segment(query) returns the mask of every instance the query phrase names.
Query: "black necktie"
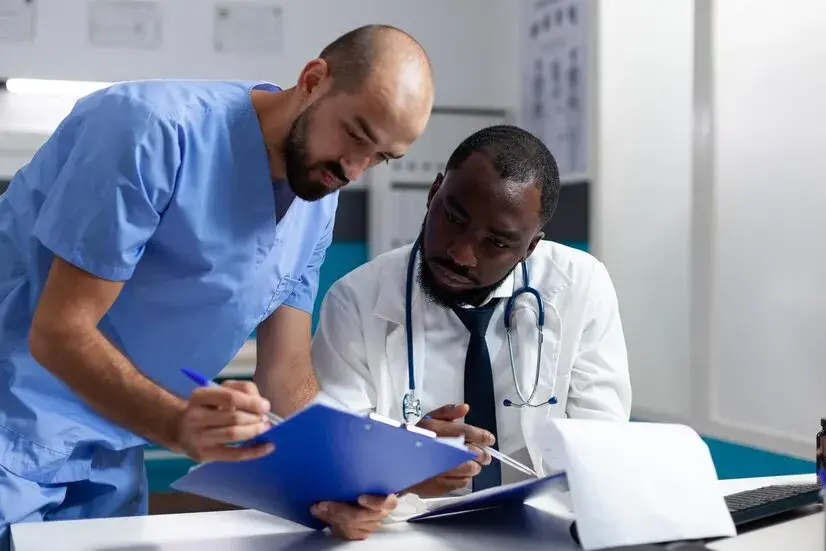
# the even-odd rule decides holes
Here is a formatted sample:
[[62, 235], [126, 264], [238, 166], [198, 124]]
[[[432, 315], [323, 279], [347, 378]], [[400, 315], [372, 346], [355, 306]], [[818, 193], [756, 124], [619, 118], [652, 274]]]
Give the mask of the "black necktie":
[[[487, 430], [497, 438], [496, 410], [490, 357], [485, 337], [490, 320], [500, 298], [494, 298], [483, 307], [470, 309], [455, 308], [454, 311], [470, 333], [470, 337], [465, 361], [464, 376], [464, 402], [469, 405], [469, 412], [465, 419], [465, 423]], [[483, 467], [480, 473], [473, 480], [473, 491], [476, 491], [501, 485], [501, 471], [499, 461], [493, 461], [488, 465]], [[498, 451], [498, 437], [494, 447]]]

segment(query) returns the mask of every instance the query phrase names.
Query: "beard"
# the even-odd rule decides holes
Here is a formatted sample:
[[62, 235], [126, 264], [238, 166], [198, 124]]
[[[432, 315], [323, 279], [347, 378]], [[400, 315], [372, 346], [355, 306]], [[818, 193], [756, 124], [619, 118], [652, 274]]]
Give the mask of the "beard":
[[[417, 281], [428, 300], [442, 307], [450, 309], [460, 308], [464, 306], [478, 306], [496, 290], [511, 273], [515, 267], [511, 268], [505, 276], [493, 285], [456, 291], [443, 287], [435, 277], [426, 260], [426, 252], [424, 242], [424, 233], [427, 217], [425, 217], [419, 236], [419, 254], [420, 262], [418, 268]], [[467, 275], [467, 269], [452, 263], [448, 260], [435, 260], [456, 273], [462, 275]]]
[[322, 100], [318, 100], [302, 112], [292, 124], [285, 143], [284, 152], [286, 175], [290, 188], [296, 196], [305, 201], [316, 201], [335, 191], [329, 188], [322, 182], [311, 178], [310, 173], [314, 168], [320, 171], [328, 171], [344, 184], [349, 183], [339, 163], [323, 163], [312, 165], [309, 160], [307, 138], [313, 117]]

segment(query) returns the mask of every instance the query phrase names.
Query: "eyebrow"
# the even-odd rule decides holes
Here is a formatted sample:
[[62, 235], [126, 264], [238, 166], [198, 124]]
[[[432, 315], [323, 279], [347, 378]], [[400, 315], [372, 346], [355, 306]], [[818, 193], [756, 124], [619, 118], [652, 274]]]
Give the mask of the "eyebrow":
[[520, 233], [515, 231], [506, 229], [498, 228], [489, 228], [490, 232], [495, 235], [509, 241], [518, 241], [522, 235]]
[[[355, 117], [355, 121], [359, 128], [374, 145], [377, 144], [378, 141], [375, 133], [371, 127], [363, 117], [357, 115]], [[383, 152], [383, 154], [390, 158], [395, 159], [399, 159], [403, 157], [403, 155], [394, 154], [389, 152]]]
[[[499, 228], [491, 228], [493, 227], [487, 229], [490, 233], [509, 241], [518, 241], [521, 237], [520, 232], [514, 230]], [[448, 196], [446, 199], [446, 203], [448, 203], [451, 209], [457, 211], [459, 215], [466, 218], [470, 216], [454, 197]]]
[[451, 196], [446, 197], [446, 203], [448, 203], [451, 209], [457, 211], [459, 215], [460, 215], [466, 218], [469, 217], [467, 211]]

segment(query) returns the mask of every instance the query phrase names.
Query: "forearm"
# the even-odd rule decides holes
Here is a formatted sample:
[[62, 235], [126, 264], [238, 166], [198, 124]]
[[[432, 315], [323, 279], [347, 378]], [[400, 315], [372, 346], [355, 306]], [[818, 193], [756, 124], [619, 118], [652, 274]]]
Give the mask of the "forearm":
[[273, 410], [277, 415], [284, 417], [292, 414], [307, 406], [317, 395], [320, 389], [310, 359], [294, 362], [294, 365], [277, 365], [267, 362], [265, 358], [259, 358], [257, 365], [254, 381], [258, 387], [261, 394], [270, 401]]
[[96, 327], [69, 327], [58, 328], [39, 328], [31, 333], [30, 342], [32, 354], [38, 362], [62, 380], [79, 395], [94, 409], [112, 422], [155, 443], [162, 445], [174, 451], [178, 451], [178, 421], [187, 403], [146, 378]]
[[310, 349], [311, 327], [311, 317], [310, 312], [283, 305], [258, 326], [256, 341], [257, 359], [254, 381], [262, 395], [270, 401], [273, 412], [282, 417], [290, 415], [306, 407], [319, 392], [319, 385], [314, 372]]

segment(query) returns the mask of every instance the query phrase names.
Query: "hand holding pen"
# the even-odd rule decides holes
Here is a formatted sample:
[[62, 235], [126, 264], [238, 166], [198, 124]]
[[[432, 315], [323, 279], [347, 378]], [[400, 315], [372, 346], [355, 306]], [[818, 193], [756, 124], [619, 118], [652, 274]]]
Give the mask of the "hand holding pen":
[[491, 447], [495, 444], [495, 438], [489, 431], [458, 421], [467, 415], [470, 407], [466, 404], [444, 406], [428, 413], [417, 425], [433, 432], [442, 437], [463, 437], [468, 448], [477, 454], [477, 458], [445, 473], [416, 485], [408, 490], [423, 497], [439, 497], [451, 491], [467, 487], [475, 476], [481, 472], [481, 468], [495, 459], [533, 477], [537, 477], [534, 472]]
[[193, 392], [180, 419], [178, 429], [178, 440], [183, 451], [191, 458], [197, 461], [241, 461], [259, 458], [272, 452], [275, 447], [270, 443], [241, 446], [233, 445], [251, 439], [266, 431], [275, 423], [280, 422], [280, 418], [271, 413], [269, 401], [260, 396], [256, 384], [246, 381], [226, 381], [220, 385], [190, 370], [183, 369], [184, 374], [199, 385]]

